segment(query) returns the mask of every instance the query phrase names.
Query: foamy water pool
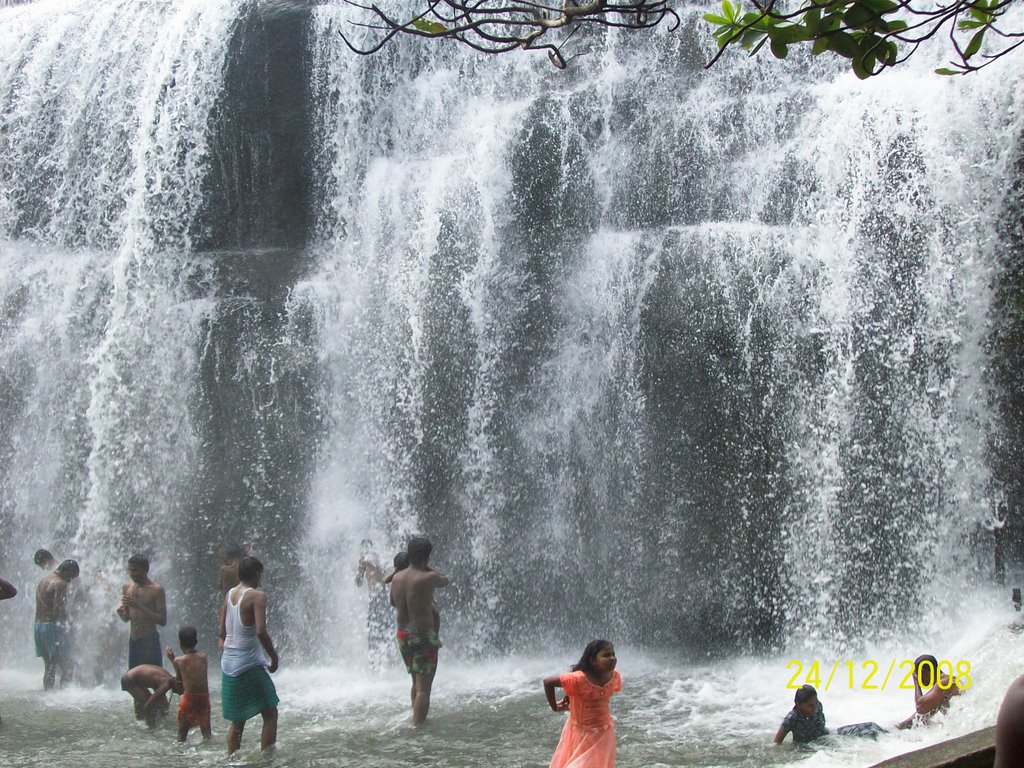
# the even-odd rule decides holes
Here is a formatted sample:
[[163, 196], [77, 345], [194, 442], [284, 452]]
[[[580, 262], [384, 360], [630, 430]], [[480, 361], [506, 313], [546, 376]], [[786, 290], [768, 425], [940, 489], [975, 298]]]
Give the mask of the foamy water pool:
[[[624, 768], [660, 768], [664, 766], [754, 767], [784, 765], [860, 767], [992, 724], [1005, 687], [1024, 669], [1020, 660], [1024, 635], [1011, 629], [1004, 614], [994, 614], [966, 622], [957, 639], [935, 653], [972, 662], [972, 688], [930, 727], [882, 735], [878, 740], [832, 738], [810, 749], [771, 745], [773, 734], [791, 705], [792, 691], [786, 689], [795, 668], [786, 665], [800, 654], [693, 664], [619, 647], [618, 656], [626, 687], [612, 702], [618, 730], [618, 765]], [[275, 677], [281, 699], [278, 750], [262, 760], [280, 768], [359, 765], [377, 768], [415, 764], [448, 768], [487, 766], [544, 768], [554, 749], [564, 717], [548, 711], [539, 682], [544, 675], [563, 670], [570, 659], [562, 657], [512, 658], [477, 663], [441, 662], [428, 726], [416, 732], [408, 723], [408, 678], [399, 670], [355, 672], [347, 667], [283, 668]], [[0, 670], [0, 750], [4, 765], [14, 768], [54, 764], [118, 768], [130, 762], [148, 767], [241, 764], [258, 761], [258, 719], [249, 722], [240, 753], [228, 762], [224, 749], [226, 724], [219, 716], [219, 693], [214, 679], [214, 740], [205, 745], [194, 731], [186, 745], [176, 744], [171, 717], [151, 731], [133, 721], [129, 696], [111, 687], [75, 687], [48, 693], [40, 691], [41, 668]], [[870, 720], [888, 728], [912, 711], [912, 693], [898, 688], [895, 673], [884, 691], [852, 690], [841, 674], [820, 695], [830, 727]], [[916, 648], [881, 648], [871, 654], [880, 663], [920, 653]], [[836, 660], [821, 659], [826, 672]]]

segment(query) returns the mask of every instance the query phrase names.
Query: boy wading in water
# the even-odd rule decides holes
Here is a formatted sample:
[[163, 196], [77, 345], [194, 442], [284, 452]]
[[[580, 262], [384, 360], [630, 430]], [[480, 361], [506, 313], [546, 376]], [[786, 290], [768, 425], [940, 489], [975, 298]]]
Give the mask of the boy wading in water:
[[279, 699], [274, 685], [268, 673], [278, 670], [278, 655], [266, 628], [266, 594], [258, 588], [263, 572], [263, 565], [257, 558], [249, 556], [241, 560], [238, 567], [239, 584], [227, 592], [220, 614], [220, 636], [222, 647], [222, 710], [224, 718], [230, 721], [227, 743], [229, 756], [240, 748], [242, 734], [246, 721], [257, 714], [262, 716], [261, 749], [272, 747], [276, 741]]
[[432, 683], [436, 670], [438, 649], [442, 646], [437, 636], [437, 622], [435, 618], [434, 589], [448, 586], [449, 577], [429, 567], [428, 562], [432, 547], [430, 541], [421, 537], [413, 537], [408, 544], [409, 567], [394, 574], [391, 583], [390, 599], [396, 610], [397, 630], [397, 642], [408, 672], [412, 675], [411, 695], [414, 725], [419, 726], [425, 721], [429, 710]]
[[199, 727], [204, 740], [209, 740], [212, 735], [210, 723], [210, 699], [208, 687], [208, 662], [207, 655], [196, 650], [197, 634], [195, 627], [185, 626], [179, 630], [179, 642], [183, 655], [177, 657], [171, 648], [166, 648], [166, 654], [176, 672], [179, 686], [184, 691], [180, 700], [177, 717], [178, 741], [185, 742], [190, 727]]

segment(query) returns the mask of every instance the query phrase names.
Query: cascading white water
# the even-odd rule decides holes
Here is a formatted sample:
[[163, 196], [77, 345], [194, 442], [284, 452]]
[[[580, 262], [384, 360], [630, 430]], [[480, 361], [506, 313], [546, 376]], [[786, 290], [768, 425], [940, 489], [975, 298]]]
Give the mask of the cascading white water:
[[[0, 568], [24, 593], [3, 605], [3, 721], [18, 742], [5, 745], [5, 760], [29, 767], [60, 754], [95, 766], [195, 764], [223, 746], [179, 747], [163, 732], [141, 739], [118, 690], [76, 687], [41, 698], [31, 656], [31, 552], [39, 545], [80, 557], [93, 602], [77, 616], [82, 639], [102, 636], [113, 613], [92, 588], [109, 587], [130, 549], [146, 549], [172, 603], [165, 642], [187, 621], [213, 649], [215, 546], [243, 537], [267, 563], [272, 629], [282, 652], [282, 763], [393, 765], [413, 750], [443, 765], [540, 764], [550, 756], [535, 678], [558, 670], [591, 635], [611, 635], [630, 681], [618, 701], [621, 766], [790, 764], [807, 756], [768, 744], [787, 703], [788, 658], [903, 658], [920, 644], [975, 665], [977, 685], [935, 729], [820, 748], [830, 765], [861, 765], [987, 724], [1013, 671], [1005, 616], [972, 593], [988, 585], [993, 504], [1002, 492], [996, 469], [1017, 461], [1004, 442], [997, 357], [1016, 342], [1000, 324], [997, 285], [1020, 256], [1006, 231], [1022, 216], [1008, 190], [1021, 182], [1021, 63], [1011, 58], [966, 79], [931, 75], [943, 54], [926, 50], [883, 78], [860, 84], [835, 61], [728, 59], [702, 72], [711, 45], [695, 11], [675, 33], [576, 35], [567, 73], [528, 53], [488, 58], [454, 47], [401, 39], [371, 58], [353, 56], [338, 37], [358, 11], [346, 2], [43, 2], [0, 4]], [[417, 530], [435, 539], [436, 564], [454, 577], [441, 599], [445, 648], [432, 713], [438, 728], [404, 735], [408, 687], [401, 670], [366, 666], [365, 596], [352, 584], [360, 539], [371, 537], [383, 557]], [[888, 725], [907, 713], [907, 692], [852, 690], [827, 691], [830, 724], [873, 718]]]
[[[934, 596], [982, 582], [991, 512], [992, 381], [986, 376], [993, 280], [1005, 263], [997, 227], [1021, 134], [1019, 67], [1009, 60], [968, 79], [937, 79], [928, 50], [886, 77], [859, 84], [835, 62], [728, 60], [703, 73], [708, 40], [694, 13], [676, 33], [579, 35], [570, 71], [554, 71], [540, 55], [493, 57], [404, 39], [368, 59], [351, 55], [337, 33], [357, 11], [344, 2], [316, 5], [308, 23], [307, 135], [266, 132], [266, 144], [233, 142], [249, 79], [279, 77], [268, 111], [292, 81], [233, 57], [259, 46], [259, 3], [41, 3], [5, 8], [0, 33], [0, 139], [4, 402], [3, 524], [17, 544], [3, 555], [28, 582], [25, 554], [50, 538], [108, 565], [176, 525], [177, 548], [155, 546], [156, 566], [195, 591], [207, 591], [201, 565], [225, 535], [251, 535], [287, 577], [302, 566], [290, 629], [331, 626], [338, 647], [359, 648], [361, 595], [322, 577], [325, 558], [354, 563], [360, 539], [371, 537], [384, 555], [417, 529], [430, 534], [455, 581], [447, 598], [448, 629], [470, 653], [533, 644], [608, 632], [643, 643], [691, 647], [778, 645], [796, 638], [843, 647], [902, 624], [928, 625]], [[267, 207], [249, 181], [287, 165], [275, 151], [308, 138], [310, 244], [287, 252], [252, 252], [196, 254], [224, 209]]]
[[0, 29], [0, 98], [4, 107], [0, 119], [0, 227], [4, 318], [1, 365], [6, 382], [3, 428], [10, 441], [4, 475], [4, 517], [13, 536], [4, 553], [9, 575], [33, 579], [25, 553], [46, 545], [83, 559], [83, 574], [113, 566], [119, 574], [126, 554], [138, 548], [154, 553], [154, 570], [174, 584], [171, 540], [194, 540], [190, 525], [199, 447], [189, 401], [196, 393], [203, 339], [214, 314], [208, 266], [189, 258], [190, 229], [199, 209], [206, 164], [207, 123], [219, 95], [227, 44], [242, 3], [37, 3], [6, 10]]
[[366, 533], [397, 547], [412, 529], [431, 532], [463, 586], [450, 600], [469, 625], [572, 637], [605, 631], [658, 643], [787, 639], [840, 648], [931, 624], [939, 595], [964, 595], [990, 573], [995, 496], [987, 461], [994, 430], [986, 366], [993, 279], [1004, 263], [997, 230], [1021, 137], [1020, 66], [1011, 60], [966, 79], [933, 76], [941, 51], [924, 51], [902, 69], [862, 84], [833, 62], [727, 60], [703, 74], [695, 47], [705, 32], [689, 15], [679, 33], [587, 38], [569, 73], [553, 71], [540, 56], [485, 57], [401, 40], [371, 59], [355, 59], [336, 37], [354, 11], [342, 3], [318, 6], [313, 19], [318, 234], [326, 253], [322, 267], [296, 294], [322, 315], [321, 354], [331, 378], [332, 437], [322, 466], [315, 541], [351, 553]]

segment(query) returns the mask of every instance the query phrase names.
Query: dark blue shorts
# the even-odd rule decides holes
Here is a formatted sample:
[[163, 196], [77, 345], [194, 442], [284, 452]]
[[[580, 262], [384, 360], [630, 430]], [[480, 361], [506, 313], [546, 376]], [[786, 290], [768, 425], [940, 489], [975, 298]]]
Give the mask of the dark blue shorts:
[[63, 658], [68, 652], [68, 636], [67, 625], [63, 622], [37, 622], [34, 626], [34, 636], [36, 656], [52, 660]]
[[129, 669], [144, 664], [149, 664], [161, 666], [163, 657], [158, 632], [154, 631], [150, 634], [137, 639], [129, 638], [129, 654], [128, 665]]

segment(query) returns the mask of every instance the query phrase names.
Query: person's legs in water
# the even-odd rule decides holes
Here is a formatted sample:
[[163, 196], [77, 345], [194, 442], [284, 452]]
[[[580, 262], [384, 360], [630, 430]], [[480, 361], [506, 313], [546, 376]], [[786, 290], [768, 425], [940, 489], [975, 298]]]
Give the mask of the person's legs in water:
[[233, 721], [229, 727], [227, 737], [228, 754], [230, 755], [237, 751], [240, 747], [241, 740], [245, 724], [245, 721]]
[[261, 750], [264, 750], [275, 745], [276, 741], [278, 715], [278, 711], [277, 707], [272, 707], [262, 712], [263, 724], [261, 734]]
[[426, 720], [430, 705], [430, 697], [434, 673], [427, 675], [414, 675], [414, 684], [415, 694], [413, 702], [413, 726], [420, 726]]

